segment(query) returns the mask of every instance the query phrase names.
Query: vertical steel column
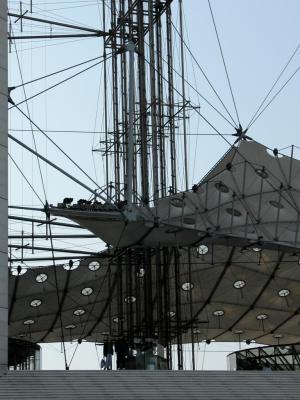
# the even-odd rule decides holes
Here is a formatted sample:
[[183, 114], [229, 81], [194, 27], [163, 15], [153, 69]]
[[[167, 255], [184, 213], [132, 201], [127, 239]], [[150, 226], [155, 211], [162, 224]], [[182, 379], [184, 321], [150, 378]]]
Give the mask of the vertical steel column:
[[145, 316], [146, 328], [145, 330], [146, 338], [153, 338], [153, 315], [152, 292], [152, 270], [151, 253], [151, 249], [145, 249], [144, 254], [145, 275], [144, 280], [144, 288]]
[[142, 258], [139, 252], [135, 248], [134, 253], [135, 258], [134, 256], [135, 268], [134, 267], [135, 275], [134, 273], [135, 277], [134, 276], [135, 281], [136, 305], [136, 312], [135, 325], [136, 327], [135, 336], [140, 337], [142, 336], [142, 323], [143, 325], [142, 316], [143, 311], [142, 302], [142, 298], [144, 278], [142, 270], [145, 268]]
[[182, 370], [183, 368], [183, 358], [182, 337], [182, 331], [181, 308], [181, 296], [180, 273], [179, 271], [180, 267], [180, 259], [179, 252], [177, 248], [174, 248], [175, 274], [175, 291], [176, 313], [176, 326], [177, 346], [178, 370]]
[[156, 304], [156, 313], [155, 320], [157, 321], [158, 331], [158, 342], [166, 348], [166, 342], [164, 333], [165, 323], [167, 316], [163, 307], [162, 286], [162, 282], [161, 259], [161, 249], [156, 247], [155, 254], [156, 272], [155, 276], [156, 280], [156, 295], [157, 299]]
[[[106, 42], [105, 44], [106, 39], [104, 35], [103, 38], [103, 48], [104, 66], [103, 64], [104, 72], [104, 119], [105, 141], [105, 160], [106, 172], [105, 170], [106, 176], [106, 194], [108, 199], [110, 195], [109, 190], [109, 156], [108, 151], [109, 153], [108, 132], [108, 119], [107, 96], [107, 71], [106, 48]], [[102, 0], [102, 11], [103, 15], [102, 24], [103, 31], [106, 32], [106, 17], [105, 0]]]
[[155, 56], [154, 25], [153, 27], [154, 19], [154, 13], [153, 0], [149, 0], [148, 4], [149, 20], [149, 36], [150, 58], [150, 64], [151, 100], [151, 116], [152, 138], [152, 158], [153, 192], [154, 205], [156, 205], [159, 197], [158, 164], [158, 159], [157, 136], [157, 110], [156, 87], [155, 60]]
[[[190, 311], [191, 327], [191, 339], [192, 359], [192, 369], [195, 370], [195, 357], [194, 334], [194, 330], [193, 311], [193, 307], [192, 286], [190, 286], [189, 295]], [[189, 246], [188, 251], [188, 273], [190, 285], [192, 283], [192, 279], [191, 262], [191, 249]]]
[[118, 293], [117, 298], [118, 306], [117, 304], [118, 314], [118, 335], [123, 335], [124, 331], [124, 306], [123, 285], [123, 268], [122, 257], [118, 257], [117, 262], [117, 291]]
[[127, 149], [127, 174], [126, 197], [128, 210], [132, 212], [132, 204], [133, 182], [133, 165], [134, 135], [134, 119], [135, 97], [135, 81], [134, 62], [135, 46], [133, 42], [129, 42], [127, 45], [127, 49], [129, 53], [129, 122], [128, 126]]
[[[127, 182], [127, 156], [126, 152], [127, 140], [126, 132], [128, 131], [128, 109], [127, 86], [127, 59], [126, 52], [122, 50], [121, 55], [121, 80], [122, 118], [122, 150], [123, 158], [122, 156], [123, 166], [123, 182]], [[120, 0], [120, 7], [119, 18], [121, 26], [120, 27], [120, 39], [121, 49], [125, 48], [127, 40], [126, 39], [126, 24], [124, 14], [125, 16], [125, 0]]]
[[172, 260], [172, 254], [168, 248], [163, 248], [163, 276], [164, 298], [164, 312], [166, 317], [165, 332], [165, 338], [167, 346], [167, 361], [168, 369], [172, 371], [172, 344], [170, 321], [171, 317], [170, 310], [170, 293], [169, 280], [170, 276], [169, 271], [170, 264]]
[[149, 201], [149, 184], [148, 161], [147, 138], [147, 106], [146, 91], [145, 70], [144, 27], [144, 6], [143, 1], [137, 1], [137, 18], [138, 40], [138, 51], [139, 57], [138, 56], [139, 73], [139, 89], [140, 127], [141, 151], [141, 174], [142, 196], [142, 201], [147, 205]]
[[160, 165], [160, 183], [161, 197], [166, 197], [166, 171], [165, 148], [164, 121], [163, 120], [164, 107], [163, 102], [163, 87], [162, 64], [162, 36], [161, 32], [162, 28], [161, 23], [161, 19], [159, 18], [156, 24], [156, 55], [157, 75], [156, 79], [157, 83], [157, 97], [158, 105], [157, 110], [158, 132], [159, 157]]
[[8, 190], [7, 141], [8, 135], [8, 125], [7, 106], [8, 94], [7, 71], [7, 1], [3, 0], [0, 3], [0, 372], [7, 369], [8, 347], [8, 263], [7, 265], [8, 256], [7, 252], [8, 246], [8, 206], [7, 202]]
[[[113, 89], [112, 93], [113, 99], [114, 130], [113, 138], [114, 144], [113, 148], [114, 150], [115, 178], [115, 189], [116, 201], [120, 201], [120, 145], [119, 122], [119, 116], [118, 83], [118, 66], [117, 43], [116, 34], [114, 34], [111, 40], [112, 52], [112, 75]], [[111, 25], [113, 30], [115, 30], [117, 24], [116, 19], [117, 13], [115, 0], [111, 0]]]
[[185, 80], [185, 75], [184, 52], [184, 48], [183, 25], [183, 11], [182, 0], [179, 0], [180, 22], [180, 33], [181, 41], [180, 39], [181, 51], [181, 64], [182, 90], [183, 112], [183, 125], [184, 147], [184, 156], [185, 178], [185, 188], [186, 192], [189, 188], [188, 173], [188, 162], [187, 141], [187, 137], [186, 114], [186, 103]]
[[176, 159], [176, 148], [175, 135], [174, 112], [174, 90], [173, 67], [173, 56], [172, 33], [172, 20], [171, 7], [169, 4], [166, 10], [166, 22], [167, 44], [167, 51], [168, 73], [168, 112], [170, 135], [170, 146], [171, 168], [171, 176], [172, 192], [175, 193], [177, 192]]
[[[132, 348], [134, 336], [134, 312], [136, 312], [136, 309], [134, 311], [134, 307], [133, 296], [136, 295], [133, 291], [133, 284], [132, 269], [135, 270], [134, 266], [133, 265], [133, 250], [129, 249], [127, 253], [127, 257], [126, 276], [127, 310], [127, 330], [129, 342]], [[136, 304], [135, 303], [135, 308], [136, 308]]]

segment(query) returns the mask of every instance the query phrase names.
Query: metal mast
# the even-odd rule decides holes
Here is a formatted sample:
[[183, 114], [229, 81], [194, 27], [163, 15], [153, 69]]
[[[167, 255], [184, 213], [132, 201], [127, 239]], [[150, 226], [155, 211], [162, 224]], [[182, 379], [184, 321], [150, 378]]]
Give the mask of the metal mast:
[[[110, 32], [105, 41], [105, 54], [111, 54], [111, 66], [112, 70], [111, 85], [105, 77], [104, 82], [105, 103], [112, 106], [112, 114], [108, 123], [106, 120], [105, 155], [111, 158], [114, 166], [111, 170], [114, 190], [113, 197], [116, 201], [127, 200], [128, 184], [128, 151], [133, 149], [132, 160], [132, 202], [139, 204], [156, 204], [159, 197], [167, 195], [166, 187], [171, 186], [173, 191], [177, 191], [176, 176], [176, 146], [175, 139], [174, 108], [171, 18], [171, 0], [111, 0], [107, 10], [110, 14], [110, 24], [107, 20], [106, 29]], [[131, 69], [129, 60], [128, 43], [134, 43], [137, 67], [134, 73], [135, 88], [133, 109], [130, 101], [129, 78]], [[167, 50], [168, 65], [166, 77], [164, 77], [163, 54]], [[167, 180], [167, 172], [170, 168], [170, 178]], [[129, 121], [130, 114], [134, 116], [133, 121]], [[161, 27], [167, 24], [167, 30]], [[166, 34], [168, 41], [164, 38]]]
[[[179, 103], [175, 103], [176, 96], [174, 69], [173, 26], [170, 0], [111, 0], [107, 10], [110, 14], [110, 22], [102, 25], [109, 33], [105, 40], [105, 54], [111, 54], [111, 68], [112, 72], [111, 83], [105, 76], [105, 104], [113, 109], [108, 121], [105, 113], [106, 138], [105, 155], [112, 160], [113, 199], [118, 202], [125, 200], [128, 212], [134, 210], [134, 204], [155, 206], [160, 198], [178, 192], [177, 173], [176, 134], [179, 119], [183, 118], [184, 136], [184, 154], [187, 158], [185, 79], [183, 41], [181, 45], [182, 95]], [[183, 336], [181, 316], [181, 286], [179, 278], [180, 264], [180, 255], [177, 247], [163, 248], [159, 247], [152, 249], [128, 249], [118, 260], [117, 290], [118, 294], [118, 314], [115, 320], [118, 324], [118, 334], [127, 337], [129, 342], [137, 340], [146, 347], [155, 341], [166, 350], [168, 368], [172, 368], [176, 361], [172, 359], [172, 346], [177, 344], [177, 361], [178, 369], [183, 369]], [[170, 310], [171, 298], [174, 294], [176, 298], [176, 310]], [[185, 160], [185, 189], [188, 189], [187, 168], [187, 160]], [[176, 288], [174, 293], [169, 280], [174, 279]], [[182, 11], [180, 1], [181, 23], [181, 35], [183, 30]], [[157, 294], [153, 293], [153, 284], [157, 290]], [[124, 319], [124, 309], [128, 317]]]
[[8, 254], [8, 205], [7, 201], [8, 193], [8, 169], [7, 164], [8, 160], [8, 128], [7, 105], [8, 92], [7, 71], [7, 3], [5, 0], [0, 2], [0, 90], [0, 166], [0, 217], [1, 221], [0, 228], [0, 311], [0, 368], [2, 371], [7, 369], [8, 349], [8, 268], [7, 264]]

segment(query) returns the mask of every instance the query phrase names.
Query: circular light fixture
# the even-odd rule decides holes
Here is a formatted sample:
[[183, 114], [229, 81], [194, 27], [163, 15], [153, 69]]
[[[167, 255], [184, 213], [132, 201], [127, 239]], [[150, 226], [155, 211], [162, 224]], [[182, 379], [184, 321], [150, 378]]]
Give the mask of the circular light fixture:
[[32, 325], [36, 322], [34, 320], [30, 319], [26, 320], [22, 323], [25, 325]]
[[268, 317], [268, 315], [266, 314], [258, 314], [256, 317], [257, 320], [266, 320]]
[[169, 311], [167, 314], [168, 317], [170, 318], [174, 318], [176, 314], [174, 311]]
[[261, 248], [255, 247], [251, 249], [255, 252], [260, 252], [261, 250]]
[[83, 309], [78, 309], [74, 311], [73, 314], [77, 316], [83, 316], [81, 315], [85, 314], [86, 311]]
[[69, 324], [71, 325], [66, 325], [65, 328], [66, 329], [70, 330], [75, 328], [76, 326], [73, 324]]
[[23, 266], [19, 265], [17, 266], [15, 266], [10, 269], [11, 273], [11, 275], [16, 276], [20, 276], [24, 275], [27, 271], [27, 268]]
[[269, 177], [268, 173], [264, 170], [266, 169], [256, 169], [257, 176], [258, 174], [261, 178], [266, 179]]
[[282, 288], [284, 289], [280, 289], [278, 292], [278, 295], [281, 297], [286, 297], [290, 295], [290, 290], [285, 288]]
[[209, 249], [207, 245], [201, 244], [203, 245], [199, 245], [197, 249], [197, 253], [200, 255], [204, 255], [208, 253]]
[[100, 263], [97, 261], [91, 261], [88, 266], [89, 270], [94, 272], [100, 269]]
[[233, 208], [227, 208], [226, 211], [229, 215], [231, 215], [235, 217], [239, 217], [243, 214], [238, 210]]
[[117, 324], [119, 323], [119, 317], [114, 317], [113, 320], [114, 323]]
[[79, 266], [79, 261], [72, 262], [74, 261], [72, 260], [70, 260], [69, 263], [63, 265], [63, 268], [68, 271], [72, 271], [78, 268]]
[[89, 296], [93, 293], [93, 289], [89, 287], [85, 287], [87, 288], [83, 288], [81, 291], [81, 294], [85, 296]]
[[43, 273], [39, 274], [36, 277], [36, 282], [40, 283], [44, 283], [48, 278], [47, 274]]
[[217, 310], [213, 312], [213, 315], [217, 317], [220, 317], [224, 315], [225, 314], [224, 310]]
[[129, 296], [125, 297], [124, 301], [127, 303], [132, 303], [136, 302], [136, 297], [132, 296]]
[[241, 289], [246, 286], [246, 282], [243, 280], [239, 280], [235, 281], [233, 285], [235, 287], [233, 288], [240, 289]]
[[178, 208], [181, 208], [185, 206], [185, 202], [184, 202], [183, 198], [175, 197], [177, 198], [172, 198], [170, 201], [171, 205]]
[[272, 200], [270, 200], [269, 203], [270, 205], [278, 209], [281, 209], [285, 207], [279, 202]]
[[223, 183], [221, 182], [219, 182], [215, 184], [215, 188], [221, 192], [223, 193], [227, 193], [229, 192], [229, 188]]
[[182, 284], [182, 290], [187, 291], [189, 291], [193, 289], [194, 288], [194, 284], [189, 282], [186, 282]]
[[138, 269], [137, 274], [136, 272], [137, 277], [142, 278], [144, 277], [146, 272], [145, 268], [142, 267]]
[[39, 299], [35, 299], [30, 302], [30, 306], [35, 308], [40, 306], [42, 303], [43, 302]]

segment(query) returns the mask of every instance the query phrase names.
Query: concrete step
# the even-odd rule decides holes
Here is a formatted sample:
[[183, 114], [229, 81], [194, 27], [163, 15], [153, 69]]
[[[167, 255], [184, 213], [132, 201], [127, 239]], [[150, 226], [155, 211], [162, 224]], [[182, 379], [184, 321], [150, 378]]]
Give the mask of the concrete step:
[[259, 400], [263, 399], [272, 400], [300, 399], [300, 372], [239, 371], [235, 372], [221, 371], [92, 371], [10, 371], [0, 377], [0, 399], [13, 400], [58, 400], [87, 400], [102, 399], [130, 400], [137, 399], [142, 400], [159, 399], [186, 400], [190, 399], [207, 400]]

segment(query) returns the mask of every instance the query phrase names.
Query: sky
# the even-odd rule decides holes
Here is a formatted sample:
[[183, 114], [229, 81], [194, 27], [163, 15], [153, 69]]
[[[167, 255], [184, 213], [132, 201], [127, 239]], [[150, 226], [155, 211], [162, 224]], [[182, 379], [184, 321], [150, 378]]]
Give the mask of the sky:
[[[269, 99], [293, 76], [291, 80], [247, 132], [249, 136], [271, 148], [285, 149], [292, 144], [298, 146], [299, 130], [299, 97], [300, 75], [298, 71], [300, 59], [299, 40], [299, 26], [300, 4], [298, 0], [210, 0], [241, 125], [246, 128], [255, 112], [291, 57], [291, 61], [277, 83]], [[98, 148], [101, 135], [95, 132], [103, 131], [103, 66], [101, 65], [29, 101], [29, 109], [31, 117], [37, 125], [46, 130], [66, 130], [70, 133], [51, 133], [51, 138], [101, 186], [104, 182], [103, 158], [100, 153], [91, 151]], [[225, 111], [200, 70], [200, 65], [235, 120], [237, 119], [207, 0], [184, 0], [185, 40], [194, 58], [185, 50], [186, 75], [190, 85], [187, 89], [187, 96], [192, 102], [222, 135], [234, 134], [234, 128], [217, 114], [192, 88], [197, 90], [225, 115]], [[63, 68], [102, 55], [102, 39], [93, 39], [19, 41], [11, 46], [9, 58], [9, 77], [11, 87]], [[230, 136], [211, 135], [216, 132], [195, 113], [191, 111], [188, 124], [191, 135], [189, 139], [189, 176], [191, 184], [198, 182], [228, 148], [234, 139]], [[33, 0], [33, 8], [38, 17], [67, 19], [75, 23], [101, 29], [100, 1], [94, 0], [77, 1]], [[41, 165], [47, 200], [54, 204], [66, 197], [82, 198], [88, 195], [82, 188], [47, 166]], [[42, 205], [11, 162], [9, 168], [10, 181], [9, 196], [11, 205]], [[44, 201], [44, 196], [36, 159], [14, 143], [10, 143], [9, 152]], [[203, 363], [204, 343], [199, 346], [199, 366], [208, 369], [226, 368], [225, 353], [238, 349], [239, 344], [212, 344], [205, 352], [205, 358]], [[36, 144], [38, 151], [84, 182], [92, 185], [91, 181], [82, 174], [41, 135], [36, 135]], [[30, 126], [17, 109], [12, 109], [9, 114], [11, 133], [32, 147], [34, 143], [30, 133], [18, 130], [29, 130]], [[73, 368], [97, 368], [98, 360], [94, 345], [82, 344], [72, 363]], [[63, 357], [60, 351], [60, 345], [43, 345], [43, 368], [63, 368]], [[47, 88], [71, 73], [63, 74], [30, 84], [25, 87], [27, 97]], [[49, 33], [50, 28], [29, 23], [25, 28], [30, 33]], [[182, 143], [179, 142], [178, 169], [180, 184], [184, 187], [182, 169]], [[100, 249], [102, 244], [97, 240], [91, 240], [81, 246]], [[22, 101], [24, 93], [20, 88], [11, 92], [15, 101]], [[11, 231], [27, 230], [29, 226], [10, 224]], [[178, 27], [178, 15], [177, 0], [174, 0], [174, 23]], [[12, 18], [12, 33], [18, 33], [21, 25]], [[9, 7], [18, 12], [19, 1], [10, 0]], [[68, 344], [68, 357], [72, 355], [74, 344]], [[179, 41], [174, 34], [174, 45], [178, 52]], [[299, 158], [300, 154], [296, 147], [294, 155]], [[22, 111], [27, 112], [26, 106], [22, 103]], [[80, 130], [95, 133], [75, 133]], [[24, 10], [30, 5], [23, 1]], [[176, 69], [180, 60], [174, 59]], [[20, 76], [19, 63], [23, 72]]]

